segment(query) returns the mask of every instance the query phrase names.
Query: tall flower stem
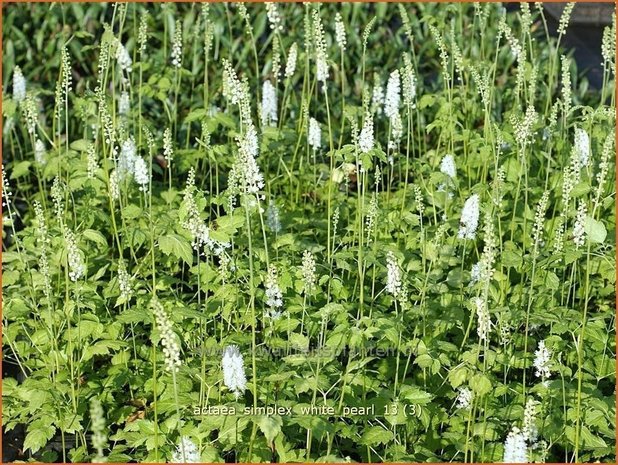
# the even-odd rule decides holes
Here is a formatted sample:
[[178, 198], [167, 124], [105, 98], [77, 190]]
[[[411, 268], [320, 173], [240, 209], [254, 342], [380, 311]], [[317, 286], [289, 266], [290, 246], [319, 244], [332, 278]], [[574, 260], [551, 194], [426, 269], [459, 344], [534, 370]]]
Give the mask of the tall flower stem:
[[[249, 269], [250, 273], [249, 280], [249, 293], [251, 313], [251, 328], [252, 352], [251, 356], [252, 362], [253, 394], [253, 402], [254, 412], [257, 408], [258, 391], [257, 382], [256, 349], [257, 348], [256, 339], [256, 330], [257, 322], [255, 306], [255, 293], [254, 270], [253, 251], [251, 225], [251, 220], [249, 211], [248, 198], [243, 198], [245, 214], [247, 235], [248, 239], [249, 255]], [[249, 462], [251, 460], [256, 431], [255, 422], [254, 424], [249, 447]]]

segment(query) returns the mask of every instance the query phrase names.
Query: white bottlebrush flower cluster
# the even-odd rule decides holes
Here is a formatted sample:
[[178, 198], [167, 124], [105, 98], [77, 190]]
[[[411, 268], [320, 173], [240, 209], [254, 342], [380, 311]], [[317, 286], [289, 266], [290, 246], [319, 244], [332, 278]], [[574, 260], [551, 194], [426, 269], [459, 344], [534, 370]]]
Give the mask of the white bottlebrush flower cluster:
[[601, 51], [602, 49], [603, 64], [604, 68], [608, 71], [613, 70], [615, 71], [615, 64], [616, 42], [616, 15], [614, 14], [612, 18], [612, 26], [605, 26], [603, 33], [602, 44]]
[[22, 104], [23, 108], [23, 113], [26, 124], [27, 129], [29, 134], [34, 135], [36, 131], [38, 116], [37, 105], [32, 95], [31, 94], [27, 94]]
[[281, 226], [279, 210], [275, 203], [271, 201], [268, 206], [266, 212], [266, 223], [269, 229], [277, 235], [281, 230], [282, 226]]
[[308, 138], [308, 143], [311, 148], [315, 151], [319, 150], [321, 146], [321, 129], [318, 122], [312, 116], [309, 121]]
[[456, 166], [453, 154], [446, 154], [443, 158], [440, 165], [440, 171], [451, 179], [454, 180], [456, 177]]
[[[110, 39], [101, 41], [97, 69], [97, 85], [94, 92], [100, 97], [104, 95], [103, 82], [110, 63], [110, 57], [115, 57], [115, 53], [112, 55], [112, 46], [115, 45], [115, 41]], [[113, 36], [111, 28], [108, 24], [104, 24], [104, 34], [109, 34], [109, 36]]]
[[504, 452], [503, 461], [506, 463], [529, 463], [532, 451], [545, 448], [546, 446], [545, 441], [538, 441], [538, 429], [536, 424], [537, 414], [537, 409], [540, 403], [532, 398], [528, 398], [524, 410], [521, 430], [518, 426], [514, 426], [507, 436], [504, 446]]
[[379, 212], [379, 208], [377, 196], [375, 192], [374, 192], [369, 203], [366, 219], [366, 233], [367, 243], [370, 243], [372, 241], [375, 230], [376, 222]]
[[120, 296], [126, 301], [130, 300], [133, 291], [132, 286], [132, 279], [127, 271], [126, 266], [124, 260], [120, 259], [118, 263], [118, 283], [120, 291]]
[[604, 142], [598, 169], [599, 169], [595, 177], [596, 183], [593, 205], [593, 211], [599, 208], [605, 189], [605, 184], [607, 176], [609, 172], [610, 162], [611, 159], [615, 159], [615, 151], [612, 150], [615, 142], [613, 133], [609, 133]]
[[265, 5], [268, 19], [271, 30], [278, 33], [282, 33], [284, 31], [282, 17], [278, 9], [277, 3], [273, 2], [265, 2]]
[[222, 89], [223, 95], [232, 105], [241, 105], [243, 100], [246, 96], [246, 89], [242, 82], [239, 79], [233, 67], [229, 61], [224, 59], [223, 64]]
[[575, 244], [576, 248], [582, 247], [585, 243], [586, 234], [585, 225], [587, 214], [587, 206], [584, 200], [580, 199], [578, 205], [575, 223], [573, 227], [573, 240]]
[[210, 229], [205, 220], [201, 219], [196, 200], [197, 189], [195, 185], [195, 171], [193, 167], [189, 171], [187, 178], [181, 209], [184, 215], [181, 221], [181, 226], [188, 231], [192, 239], [192, 247], [197, 251], [203, 248], [206, 251], [211, 252], [220, 257], [226, 248], [230, 247], [230, 243], [221, 242], [212, 238], [210, 234]]
[[571, 2], [566, 4], [563, 10], [559, 21], [559, 25], [557, 31], [558, 35], [564, 35], [568, 26], [573, 9], [575, 5], [575, 2]]
[[332, 219], [333, 233], [333, 237], [336, 237], [338, 228], [340, 213], [340, 209], [338, 205], [334, 210]]
[[476, 231], [478, 227], [480, 211], [479, 198], [478, 194], [474, 194], [468, 198], [464, 204], [462, 211], [460, 222], [460, 227], [458, 233], [458, 237], [461, 239], [474, 239], [476, 236]]
[[402, 289], [401, 271], [394, 254], [391, 250], [387, 254], [387, 270], [386, 291], [391, 294], [396, 298], [397, 298], [401, 295]]
[[442, 74], [445, 82], [448, 83], [451, 79], [451, 75], [449, 69], [449, 58], [448, 51], [446, 47], [444, 38], [438, 29], [433, 25], [429, 23], [429, 29], [434, 41], [435, 42], [440, 53], [440, 59], [442, 70]]
[[316, 264], [314, 256], [310, 251], [304, 251], [303, 253], [301, 270], [303, 282], [303, 291], [306, 295], [310, 293], [315, 289], [317, 277], [316, 276]]
[[503, 463], [529, 463], [528, 455], [528, 451], [525, 437], [524, 436], [518, 427], [513, 427], [509, 433], [505, 441], [504, 448]]
[[110, 174], [109, 179], [109, 193], [110, 197], [114, 200], [120, 200], [120, 189], [118, 175], [117, 171], [113, 170]]
[[98, 161], [96, 153], [95, 145], [93, 143], [89, 143], [87, 150], [87, 175], [88, 179], [94, 179], [96, 173], [99, 168]]
[[[391, 138], [388, 144], [388, 148], [392, 150], [396, 150], [399, 146], [401, 139], [403, 135], [403, 124], [400, 113], [397, 111], [391, 119]], [[391, 153], [388, 158], [389, 164], [393, 165], [394, 159]]]
[[169, 127], [165, 129], [163, 136], [163, 148], [164, 152], [163, 152], [165, 160], [168, 164], [172, 162], [174, 152], [171, 131]]
[[532, 398], [529, 398], [526, 403], [524, 411], [523, 419], [523, 423], [521, 432], [527, 442], [531, 443], [531, 444], [536, 442], [538, 437], [538, 429], [536, 425], [537, 408], [540, 403]]
[[536, 370], [535, 375], [541, 378], [544, 383], [549, 377], [551, 373], [551, 353], [547, 348], [543, 339], [538, 344], [533, 365]]
[[472, 401], [473, 397], [473, 393], [469, 388], [465, 387], [459, 387], [457, 396], [456, 401], [457, 402], [456, 407], [459, 409], [467, 410], [466, 409], [470, 408]]
[[133, 178], [142, 192], [147, 192], [149, 187], [150, 179], [150, 169], [142, 157], [137, 154], [137, 149], [133, 138], [129, 137], [122, 143], [120, 153], [118, 157], [116, 171], [118, 178], [120, 182]]
[[564, 116], [565, 115], [569, 115], [571, 109], [572, 101], [572, 87], [570, 65], [570, 61], [568, 57], [562, 54], [561, 59], [561, 83], [562, 81], [561, 96], [562, 96], [561, 103]]
[[494, 273], [494, 261], [495, 263], [498, 244], [494, 228], [492, 216], [486, 212], [484, 220], [484, 243], [483, 250], [479, 262], [472, 267], [471, 285], [478, 281], [484, 284], [483, 289], [483, 293], [485, 300], [487, 297], [487, 290]]
[[281, 72], [281, 45], [280, 40], [278, 35], [275, 35], [272, 41], [272, 72], [275, 83], [275, 87], [278, 85]]
[[273, 127], [278, 120], [276, 89], [269, 80], [263, 82], [262, 97], [262, 101], [261, 116], [262, 126], [273, 125]]
[[533, 244], [533, 255], [536, 256], [538, 252], [538, 247], [541, 243], [543, 232], [545, 217], [548, 205], [549, 197], [549, 191], [545, 191], [542, 196], [536, 208], [535, 215], [535, 220], [533, 226], [532, 234]]
[[363, 124], [362, 129], [359, 135], [358, 140], [359, 149], [361, 153], [366, 153], [373, 149], [374, 145], [374, 127], [373, 116], [371, 112], [367, 112]]
[[48, 250], [50, 243], [50, 239], [46, 219], [41, 204], [36, 199], [33, 203], [33, 207], [35, 212], [36, 228], [36, 243], [40, 254], [39, 259], [39, 270], [43, 278], [43, 291], [46, 298], [51, 298], [52, 292], [50, 271], [49, 267]]
[[588, 166], [590, 162], [590, 140], [588, 134], [584, 129], [580, 128], [575, 128], [574, 145], [574, 149], [581, 169], [582, 168]]
[[182, 24], [180, 20], [177, 20], [175, 24], [174, 34], [174, 38], [172, 43], [171, 60], [172, 65], [177, 68], [181, 68], [182, 64]]
[[243, 357], [238, 347], [234, 345], [225, 347], [222, 358], [223, 380], [225, 385], [229, 390], [233, 392], [236, 398], [243, 394], [246, 389], [246, 380]]
[[137, 156], [134, 161], [133, 172], [134, 178], [136, 182], [139, 186], [140, 191], [147, 193], [150, 181], [150, 177], [149, 168], [143, 158]]
[[113, 155], [115, 156], [117, 155], [116, 140], [116, 132], [114, 126], [114, 122], [109, 110], [103, 94], [101, 94], [99, 101], [99, 112], [101, 116], [101, 123], [104, 137], [103, 139], [106, 145], [110, 147]]
[[74, 232], [65, 227], [64, 234], [65, 243], [67, 254], [67, 261], [69, 273], [68, 274], [70, 279], [74, 282], [78, 281], [80, 278], [84, 276], [86, 269], [82, 253], [78, 247]]
[[255, 128], [251, 127], [243, 138], [237, 140], [239, 148], [236, 160], [229, 175], [229, 184], [231, 192], [237, 191], [243, 193], [256, 195], [261, 191], [264, 186], [264, 179], [259, 167], [253, 154], [257, 152], [257, 144], [255, 143], [257, 136], [255, 132]]
[[415, 107], [415, 100], [417, 91], [416, 84], [416, 78], [412, 64], [408, 54], [404, 54], [404, 66], [401, 70], [402, 87], [403, 101], [404, 105], [410, 109]]
[[515, 139], [522, 155], [523, 155], [525, 149], [529, 143], [533, 133], [534, 126], [538, 120], [538, 115], [534, 107], [530, 105], [523, 116], [519, 118], [512, 114], [510, 121], [514, 130]]
[[293, 43], [289, 49], [284, 73], [286, 78], [290, 78], [294, 75], [296, 68], [298, 52], [298, 48], [296, 43]]
[[341, 15], [338, 11], [335, 17], [335, 41], [343, 53], [346, 48], [347, 39], [346, 38], [345, 26]]
[[321, 18], [320, 18], [318, 9], [314, 9], [313, 14], [313, 35], [316, 57], [315, 55], [316, 65], [316, 79], [324, 84], [326, 83], [329, 73], [327, 60], [326, 45], [324, 30]]
[[[61, 50], [61, 61], [60, 59], [61, 67], [60, 78], [57, 82], [55, 93], [55, 117], [59, 122], [64, 110], [64, 106], [67, 101], [69, 92], [72, 90], [72, 70], [70, 58], [66, 44]], [[60, 130], [60, 125], [58, 125], [58, 130]]]
[[265, 281], [265, 296], [266, 298], [265, 303], [268, 308], [267, 312], [267, 316], [272, 319], [276, 319], [280, 317], [282, 312], [280, 310], [283, 305], [282, 293], [278, 283], [277, 268], [273, 265], [269, 265], [268, 272]]
[[472, 301], [478, 320], [477, 327], [477, 333], [480, 340], [484, 341], [488, 341], [490, 332], [493, 325], [491, 319], [487, 303], [483, 298], [479, 297], [474, 297]]
[[116, 45], [116, 58], [119, 68], [123, 71], [127, 73], [132, 73], [132, 59], [130, 55], [120, 40], [117, 40]]
[[519, 40], [515, 36], [511, 28], [507, 23], [505, 15], [502, 15], [498, 24], [498, 29], [499, 37], [503, 35], [506, 39], [507, 42], [510, 47], [512, 55], [518, 62], [520, 64], [525, 63], [526, 54], [525, 49], [521, 44]]
[[400, 101], [400, 75], [399, 70], [396, 70], [391, 73], [387, 84], [385, 100], [384, 105], [384, 113], [389, 119], [393, 119], [399, 111]]
[[173, 324], [163, 306], [157, 298], [153, 298], [151, 301], [151, 307], [156, 325], [160, 335], [160, 339], [163, 350], [165, 366], [166, 370], [173, 373], [177, 373], [181, 364], [180, 357], [180, 348], [177, 342], [175, 334], [173, 330]]
[[2, 164], [2, 206], [9, 208], [11, 203], [10, 198], [12, 194], [8, 180], [8, 175], [6, 171], [6, 168], [4, 164]]
[[146, 47], [148, 39], [148, 15], [149, 17], [148, 11], [144, 11], [141, 15], [140, 19], [140, 23], [139, 25], [137, 42], [138, 44], [138, 51], [143, 55], [146, 50]]
[[21, 70], [20, 66], [15, 66], [13, 73], [13, 99], [16, 103], [20, 103], [22, 101], [26, 98], [26, 81]]
[[[59, 176], [56, 176], [53, 181], [51, 191], [51, 195], [54, 206], [54, 212], [57, 218], [62, 219], [64, 215], [64, 186], [60, 180]], [[3, 179], [5, 179], [4, 176], [5, 173], [3, 169]]]
[[421, 218], [421, 223], [422, 221], [422, 217], [424, 213], [425, 209], [425, 206], [423, 202], [423, 194], [421, 189], [418, 185], [414, 184], [413, 187], [414, 194], [415, 200], [415, 207], [418, 213]]
[[199, 451], [196, 445], [190, 438], [186, 436], [182, 436], [180, 442], [173, 453], [171, 463], [175, 463], [179, 464], [184, 463], [200, 463], [201, 459]]
[[117, 170], [119, 178], [121, 182], [133, 175], [134, 164], [137, 157], [137, 150], [135, 142], [133, 138], [129, 137], [122, 143], [120, 153], [117, 162]]
[[247, 81], [240, 82], [229, 60], [223, 60], [223, 95], [232, 105], [238, 105], [240, 113], [241, 125], [243, 132], [237, 139], [238, 150], [228, 180], [228, 193], [230, 197], [230, 209], [234, 206], [236, 195], [240, 193], [257, 195], [264, 186], [264, 178], [256, 161], [259, 151], [258, 135], [251, 116], [251, 98]]
[[482, 70], [480, 66], [471, 66], [470, 71], [472, 79], [476, 86], [478, 92], [481, 98], [481, 102], [482, 102], [485, 108], [489, 109], [491, 103], [490, 96], [490, 88], [491, 90], [490, 81], [490, 72], [488, 69]]
[[502, 202], [504, 194], [504, 188], [506, 177], [506, 173], [505, 169], [501, 167], [497, 170], [496, 177], [492, 184], [492, 188], [491, 199], [494, 205], [501, 207]]

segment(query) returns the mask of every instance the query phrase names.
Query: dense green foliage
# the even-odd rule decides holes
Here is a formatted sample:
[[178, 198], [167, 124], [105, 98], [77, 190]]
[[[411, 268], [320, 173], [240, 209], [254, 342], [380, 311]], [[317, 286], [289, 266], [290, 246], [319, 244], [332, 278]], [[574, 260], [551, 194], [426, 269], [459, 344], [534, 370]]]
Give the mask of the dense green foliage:
[[[277, 5], [117, 4], [8, 4], [3, 15], [3, 366], [3, 426], [6, 432], [24, 432], [23, 454], [15, 458], [48, 461], [190, 461], [454, 461], [495, 462], [508, 458], [515, 440], [529, 461], [615, 461], [615, 161], [614, 28], [608, 28], [603, 45], [603, 89], [590, 89], [556, 38], [550, 38], [541, 8], [506, 13], [500, 4], [281, 4]], [[238, 347], [247, 384], [233, 368], [232, 344]], [[276, 413], [248, 410], [276, 406]], [[298, 51], [295, 71], [288, 61]]]

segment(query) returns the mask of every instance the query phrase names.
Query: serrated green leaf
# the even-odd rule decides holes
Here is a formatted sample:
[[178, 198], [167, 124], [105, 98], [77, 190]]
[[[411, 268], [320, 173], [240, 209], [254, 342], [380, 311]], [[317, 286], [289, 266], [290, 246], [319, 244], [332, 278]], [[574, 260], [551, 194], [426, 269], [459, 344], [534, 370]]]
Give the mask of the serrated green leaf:
[[273, 442], [274, 438], [281, 432], [281, 428], [283, 423], [281, 417], [277, 415], [272, 416], [263, 416], [259, 421], [258, 425], [260, 429], [265, 436], [269, 444]]
[[187, 239], [175, 234], [171, 234], [159, 238], [159, 248], [167, 255], [172, 255], [179, 259], [181, 259], [191, 266], [193, 259], [193, 250]]
[[44, 447], [47, 443], [53, 436], [56, 430], [56, 428], [50, 424], [45, 425], [41, 423], [37, 423], [35, 428], [29, 431], [25, 438], [24, 443], [24, 450], [30, 450], [33, 454]]
[[372, 426], [365, 431], [361, 438], [359, 442], [364, 445], [370, 446], [374, 446], [380, 444], [385, 444], [392, 440], [393, 440], [393, 434], [381, 427], [377, 426]]

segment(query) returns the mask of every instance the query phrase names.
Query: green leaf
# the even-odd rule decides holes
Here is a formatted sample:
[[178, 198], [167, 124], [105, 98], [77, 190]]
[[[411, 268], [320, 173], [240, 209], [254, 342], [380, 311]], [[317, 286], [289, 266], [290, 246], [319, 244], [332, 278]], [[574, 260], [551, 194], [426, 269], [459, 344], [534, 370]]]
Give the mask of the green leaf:
[[14, 165], [11, 171], [11, 179], [15, 179], [24, 176], [28, 174], [31, 163], [30, 161], [23, 161]]
[[75, 151], [84, 152], [88, 150], [91, 144], [91, 142], [87, 140], [83, 139], [79, 139], [79, 140], [74, 141], [70, 144], [70, 148]]
[[433, 106], [435, 102], [435, 96], [430, 94], [426, 94], [421, 97], [421, 98], [419, 102], [419, 109], [423, 109], [427, 107]]
[[456, 388], [463, 384], [466, 379], [468, 373], [468, 369], [464, 366], [451, 369], [448, 375], [448, 379], [452, 387]]
[[433, 360], [431, 356], [427, 354], [422, 354], [416, 358], [415, 362], [419, 367], [424, 368], [428, 368], [433, 362]]
[[606, 442], [601, 438], [593, 434], [586, 426], [582, 426], [581, 431], [581, 436], [584, 446], [593, 449], [604, 448], [608, 447]]
[[418, 405], [424, 405], [428, 404], [431, 400], [433, 396], [429, 393], [422, 390], [416, 387], [410, 387], [406, 386], [405, 388], [402, 388], [401, 395], [408, 403]]
[[281, 432], [282, 420], [280, 416], [277, 415], [273, 416], [265, 416], [261, 418], [258, 424], [259, 428], [265, 436], [269, 444], [273, 442], [274, 438]]
[[122, 214], [125, 219], [133, 219], [138, 218], [141, 214], [142, 213], [142, 209], [136, 205], [130, 204], [124, 207], [122, 211]]
[[217, 218], [216, 222], [219, 230], [226, 233], [231, 235], [237, 231], [245, 222], [245, 217], [241, 215], [225, 215]]
[[470, 386], [474, 393], [481, 396], [490, 392], [492, 388], [491, 382], [487, 376], [480, 374], [476, 374], [470, 381]]
[[605, 227], [601, 222], [596, 220], [589, 216], [587, 216], [584, 223], [584, 229], [587, 235], [589, 240], [594, 243], [603, 243], [605, 240], [607, 235], [607, 231]]
[[385, 444], [393, 439], [393, 434], [381, 427], [377, 426], [374, 426], [367, 429], [361, 438], [359, 442], [364, 445], [371, 446], [381, 444]]
[[8, 99], [3, 99], [2, 111], [5, 117], [10, 117], [14, 115], [17, 107], [16, 101]]
[[35, 422], [30, 426], [37, 425], [28, 432], [24, 441], [24, 450], [30, 450], [33, 454], [46, 445], [48, 441], [52, 438], [56, 430], [54, 426], [40, 422]]
[[119, 315], [116, 319], [119, 322], [124, 324], [133, 323], [150, 322], [152, 319], [149, 312], [143, 308], [139, 308], [131, 308], [126, 310]]
[[502, 264], [506, 267], [510, 267], [519, 268], [522, 262], [522, 258], [521, 254], [515, 251], [511, 250], [506, 250], [501, 254]]
[[180, 259], [184, 260], [187, 264], [192, 265], [193, 251], [188, 241], [180, 236], [175, 234], [171, 234], [160, 238], [158, 242], [159, 244], [159, 248], [167, 255], [172, 255]]
[[580, 197], [588, 193], [591, 189], [590, 185], [586, 182], [580, 182], [580, 183], [574, 186], [571, 192], [571, 197], [573, 198]]
[[200, 108], [198, 109], [192, 110], [187, 116], [185, 119], [185, 123], [189, 123], [194, 121], [199, 120], [207, 116], [208, 112], [205, 108]]
[[108, 245], [106, 240], [102, 233], [98, 231], [92, 229], [88, 229], [83, 232], [84, 236], [88, 239], [100, 245], [101, 245], [103, 250], [107, 249]]

